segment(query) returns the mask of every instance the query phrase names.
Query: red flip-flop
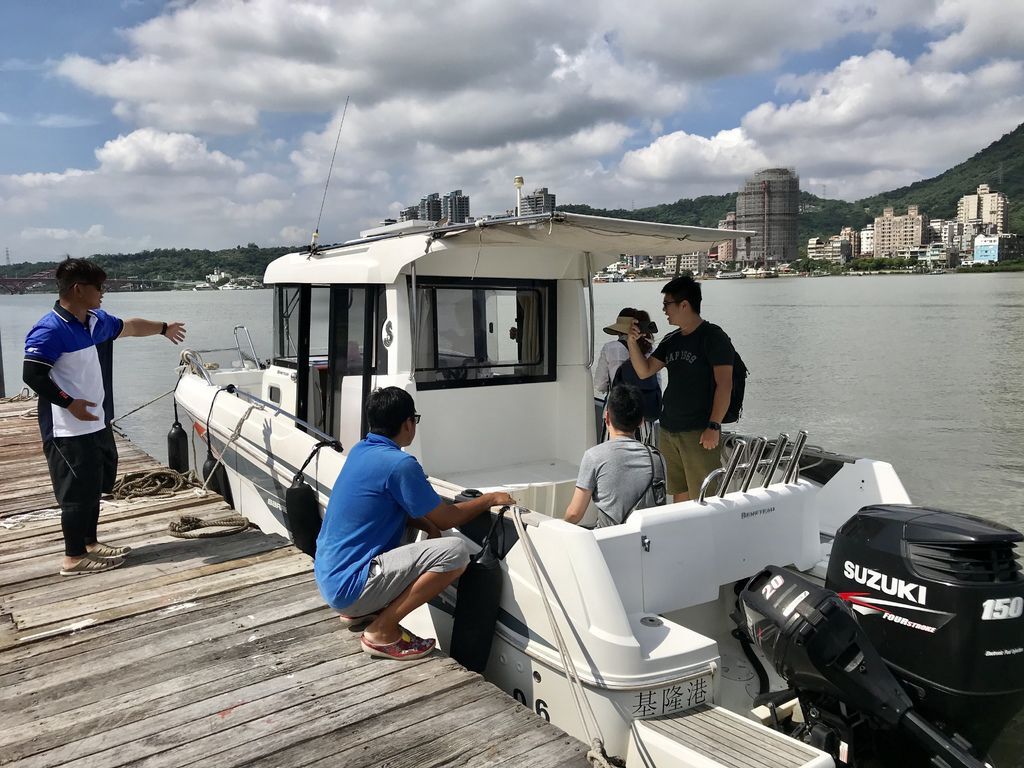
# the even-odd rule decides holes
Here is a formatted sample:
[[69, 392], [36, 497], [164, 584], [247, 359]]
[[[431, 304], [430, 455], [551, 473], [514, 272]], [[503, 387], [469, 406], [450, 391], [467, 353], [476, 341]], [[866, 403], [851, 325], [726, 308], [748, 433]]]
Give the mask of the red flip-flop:
[[433, 650], [437, 640], [420, 638], [403, 629], [400, 639], [390, 644], [375, 644], [363, 637], [361, 641], [362, 650], [372, 657], [399, 660], [412, 660], [425, 656]]

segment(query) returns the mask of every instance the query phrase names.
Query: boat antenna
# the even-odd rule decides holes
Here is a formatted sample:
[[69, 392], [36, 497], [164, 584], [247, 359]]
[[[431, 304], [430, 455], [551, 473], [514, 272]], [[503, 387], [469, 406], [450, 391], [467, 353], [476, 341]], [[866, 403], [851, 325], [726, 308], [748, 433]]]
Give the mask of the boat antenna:
[[335, 160], [341, 133], [348, 107], [350, 95], [346, 99], [341, 118], [327, 178], [320, 208], [314, 232], [311, 239], [310, 248], [310, 254], [315, 251], [317, 242], [319, 237], [319, 227], [324, 207]]

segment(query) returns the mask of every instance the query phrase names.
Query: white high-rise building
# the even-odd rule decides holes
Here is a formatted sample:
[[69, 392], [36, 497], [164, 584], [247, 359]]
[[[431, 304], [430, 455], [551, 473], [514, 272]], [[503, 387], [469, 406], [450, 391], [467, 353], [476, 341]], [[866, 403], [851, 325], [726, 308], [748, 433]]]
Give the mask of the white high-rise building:
[[1006, 195], [1002, 193], [991, 191], [987, 184], [981, 184], [977, 189], [976, 194], [962, 196], [958, 202], [957, 221], [964, 223], [974, 220], [979, 220], [984, 224], [994, 225], [997, 234], [1005, 232], [1008, 228], [1008, 201]]

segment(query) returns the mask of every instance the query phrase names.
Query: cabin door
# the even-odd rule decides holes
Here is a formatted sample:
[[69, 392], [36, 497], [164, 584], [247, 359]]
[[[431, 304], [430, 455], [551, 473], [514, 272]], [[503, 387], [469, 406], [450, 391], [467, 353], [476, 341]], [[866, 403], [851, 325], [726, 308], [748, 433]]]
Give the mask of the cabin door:
[[324, 407], [330, 434], [338, 438], [346, 449], [352, 446], [365, 435], [363, 402], [366, 394], [376, 386], [378, 372], [382, 375], [387, 373], [386, 350], [381, 342], [381, 325], [386, 317], [384, 288], [378, 285], [366, 286], [331, 286], [331, 294], [328, 384], [326, 388]]

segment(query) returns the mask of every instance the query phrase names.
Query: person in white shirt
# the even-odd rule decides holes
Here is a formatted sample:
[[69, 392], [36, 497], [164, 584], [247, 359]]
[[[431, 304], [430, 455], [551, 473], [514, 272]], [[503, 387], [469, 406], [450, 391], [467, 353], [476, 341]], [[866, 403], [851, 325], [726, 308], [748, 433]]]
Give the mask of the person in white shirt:
[[[595, 394], [601, 396], [606, 395], [610, 389], [616, 373], [620, 365], [630, 358], [626, 343], [627, 331], [623, 331], [614, 325], [604, 327], [604, 332], [617, 337], [606, 343], [601, 350], [595, 365], [593, 376]], [[637, 318], [638, 312], [635, 308], [625, 307], [618, 313], [618, 317]]]

